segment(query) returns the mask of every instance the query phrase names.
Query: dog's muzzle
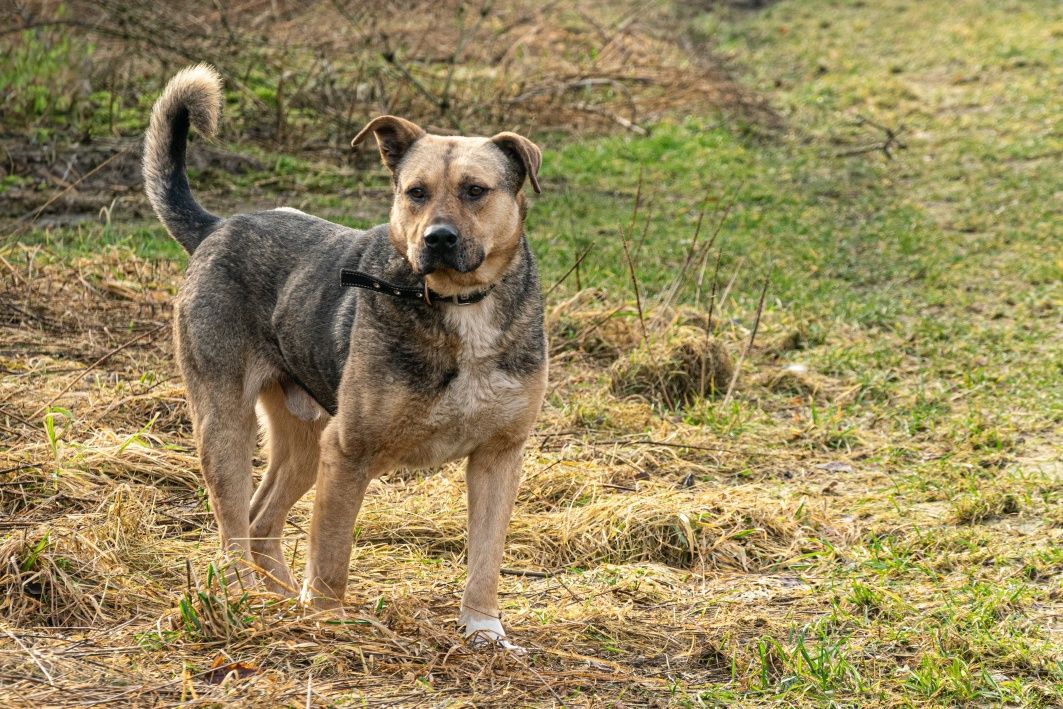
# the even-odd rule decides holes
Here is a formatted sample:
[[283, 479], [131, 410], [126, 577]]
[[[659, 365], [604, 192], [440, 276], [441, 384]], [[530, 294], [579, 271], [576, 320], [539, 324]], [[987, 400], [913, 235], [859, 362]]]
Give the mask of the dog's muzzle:
[[456, 228], [448, 224], [434, 224], [425, 229], [418, 265], [422, 274], [429, 274], [441, 268], [449, 268], [459, 272], [466, 273], [473, 271], [480, 266], [484, 258], [483, 249], [477, 245], [468, 245], [464, 243]]

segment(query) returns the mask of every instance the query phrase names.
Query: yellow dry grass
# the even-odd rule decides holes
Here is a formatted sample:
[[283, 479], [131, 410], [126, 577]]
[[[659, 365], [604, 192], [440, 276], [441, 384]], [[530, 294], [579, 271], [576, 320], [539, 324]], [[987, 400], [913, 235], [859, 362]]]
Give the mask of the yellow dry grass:
[[[505, 620], [515, 636], [534, 651], [531, 659], [469, 650], [453, 627], [464, 576], [465, 500], [460, 466], [430, 473], [397, 473], [373, 485], [358, 526], [345, 621], [319, 616], [283, 599], [255, 592], [227, 595], [216, 579], [216, 531], [204, 497], [166, 324], [178, 269], [114, 251], [63, 263], [15, 246], [4, 277], [0, 422], [7, 443], [0, 455], [0, 503], [4, 512], [0, 557], [4, 697], [46, 704], [175, 704], [188, 700], [315, 704], [340, 695], [354, 697], [540, 701], [584, 690], [601, 697], [664, 692], [676, 672], [688, 681], [707, 682], [730, 674], [720, 643], [731, 643], [776, 619], [742, 603], [720, 604], [719, 595], [761, 594], [790, 616], [802, 613], [810, 588], [791, 573], [775, 572], [779, 565], [843, 542], [850, 530], [771, 486], [730, 475], [752, 451], [661, 415], [645, 403], [616, 403], [609, 392], [609, 358], [570, 349], [555, 371], [555, 388], [527, 455], [525, 481], [509, 536], [503, 590]], [[285, 535], [294, 568], [300, 567], [310, 502], [306, 499], [296, 507]], [[580, 405], [610, 409], [609, 429], [571, 425]], [[622, 328], [606, 327], [600, 336], [613, 353], [630, 347]]]
[[[547, 405], [526, 455], [525, 478], [508, 538], [502, 587], [503, 618], [514, 637], [531, 650], [528, 656], [469, 649], [454, 626], [464, 581], [465, 503], [461, 468], [395, 473], [373, 484], [358, 523], [344, 617], [318, 614], [269, 593], [228, 589], [221, 583], [216, 529], [203, 492], [167, 328], [178, 269], [111, 248], [91, 258], [59, 260], [47, 247], [8, 246], [0, 288], [0, 429], [0, 698], [6, 705], [97, 706], [411, 704], [596, 706], [606, 703], [655, 706], [705, 690], [747, 692], [796, 670], [785, 638], [833, 613], [906, 613], [907, 601], [882, 588], [854, 583], [839, 599], [835, 571], [867, 556], [867, 539], [908, 538], [906, 522], [883, 500], [868, 502], [870, 489], [888, 489], [889, 473], [861, 460], [871, 429], [860, 441], [820, 424], [798, 424], [791, 412], [809, 401], [846, 402], [854, 388], [822, 374], [779, 367], [771, 346], [753, 348], [736, 395], [762, 412], [757, 435], [735, 435], [736, 428], [753, 425], [740, 407], [693, 395], [677, 410], [647, 396], [618, 399], [612, 390], [615, 370], [644, 346], [637, 314], [583, 294], [549, 316], [555, 354]], [[970, 555], [962, 527], [1035, 504], [1003, 493], [958, 502], [951, 516], [961, 528], [932, 543]], [[675, 341], [705, 340], [705, 319], [688, 312], [655, 319], [680, 328], [672, 338], [666, 325], [652, 332], [645, 356], [664, 359]], [[294, 509], [283, 536], [293, 570], [300, 571], [313, 492]], [[727, 330], [711, 329], [711, 341], [734, 352], [749, 339], [732, 312]], [[768, 318], [765, 341], [776, 342], [788, 325]]]

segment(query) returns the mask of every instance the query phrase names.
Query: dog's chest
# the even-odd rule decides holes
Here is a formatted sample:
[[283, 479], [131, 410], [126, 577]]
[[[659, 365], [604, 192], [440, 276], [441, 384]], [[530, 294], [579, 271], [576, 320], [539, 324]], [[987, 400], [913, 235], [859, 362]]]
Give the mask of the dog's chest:
[[455, 375], [430, 406], [424, 418], [424, 440], [430, 465], [465, 456], [482, 443], [510, 424], [529, 403], [525, 384], [499, 367], [501, 351], [501, 335], [488, 308], [453, 308], [446, 313], [448, 327], [457, 335], [460, 345], [457, 356], [457, 370]]

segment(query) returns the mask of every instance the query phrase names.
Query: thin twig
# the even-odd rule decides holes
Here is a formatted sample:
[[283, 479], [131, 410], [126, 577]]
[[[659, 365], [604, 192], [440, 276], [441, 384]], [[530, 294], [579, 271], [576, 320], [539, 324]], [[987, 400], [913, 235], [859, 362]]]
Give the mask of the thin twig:
[[642, 248], [645, 243], [652, 220], [651, 219], [655, 202], [655, 196], [651, 195], [646, 205], [643, 230], [638, 242], [634, 248], [633, 259], [637, 265], [639, 262]]
[[604, 439], [591, 441], [595, 445], [637, 445], [658, 446], [672, 448], [676, 448], [705, 451], [710, 452], [718, 452], [722, 450], [729, 450], [728, 447], [720, 445], [712, 446], [704, 446], [693, 444], [668, 442], [649, 439], [628, 440], [620, 439]]
[[[718, 285], [719, 272], [722, 255], [722, 250], [718, 252], [713, 275], [712, 283], [712, 287], [706, 322], [704, 329], [704, 349], [701, 359], [701, 371], [700, 390], [703, 397], [705, 392], [706, 366], [706, 354], [709, 349], [709, 343], [713, 320], [713, 316]], [[701, 282], [699, 276], [699, 284], [698, 288], [700, 297]], [[702, 268], [702, 276], [704, 271], [704, 262]], [[708, 256], [707, 250], [705, 255]]]
[[638, 177], [636, 193], [630, 225], [628, 231], [629, 234], [633, 232], [637, 219], [642, 199], [643, 177], [643, 167], [640, 165]]
[[517, 653], [512, 653], [511, 656], [523, 665], [526, 669], [537, 677], [546, 689], [550, 692], [561, 707], [566, 709], [567, 705], [562, 698], [537, 670], [532, 667]]
[[548, 296], [570, 276], [573, 272], [577, 271], [580, 265], [593, 248], [594, 244], [592, 243], [583, 249], [578, 255], [573, 265], [548, 289], [544, 295], [544, 298]]
[[125, 154], [132, 148], [132, 144], [126, 146], [68, 185], [65, 188], [54, 195], [36, 210], [20, 217], [19, 221], [28, 221], [32, 223], [52, 204], [73, 189], [84, 180], [90, 177], [119, 157]]
[[704, 218], [707, 208], [710, 194], [707, 191], [702, 201], [694, 233], [689, 245], [687, 251], [684, 261], [678, 273], [674, 279], [668, 291], [668, 295], [663, 299], [663, 306], [666, 308], [670, 305], [682, 284], [687, 270], [694, 257], [696, 248], [703, 224]]
[[88, 366], [61, 391], [46, 404], [33, 413], [29, 418], [34, 419], [53, 405], [87, 374], [106, 361], [111, 357], [124, 349], [149, 336], [159, 332], [169, 324], [164, 323], [151, 330], [144, 332], [110, 351]]
[[626, 129], [640, 136], [644, 137], [649, 135], [649, 131], [645, 128], [619, 115], [600, 107], [585, 103], [576, 103], [571, 106], [574, 109], [600, 116], [611, 120]]
[[733, 374], [722, 404], [726, 405], [730, 399], [741, 369], [743, 362], [752, 349], [759, 325], [770, 280], [770, 274], [765, 276], [753, 325], [748, 342], [735, 366]]
[[882, 132], [885, 137], [881, 142], [875, 143], [836, 153], [834, 157], [846, 157], [876, 152], [882, 152], [886, 158], [890, 160], [894, 159], [893, 150], [902, 150], [907, 149], [907, 144], [898, 139], [906, 130], [905, 126], [901, 126], [896, 129], [880, 124], [863, 116], [857, 116], [856, 125], [868, 125]]
[[[0, 475], [9, 473], [16, 472], [26, 469], [41, 468], [41, 465], [37, 464], [22, 464], [0, 470]], [[22, 484], [20, 480], [18, 484]]]
[[722, 250], [718, 251], [713, 277], [712, 287], [708, 312], [707, 316], [706, 331], [711, 330], [712, 326], [718, 287], [720, 266], [722, 257]]
[[632, 233], [637, 220], [642, 195], [643, 179], [643, 170], [640, 166], [635, 200], [630, 225], [627, 231], [621, 230], [622, 245], [630, 276], [637, 307], [643, 342], [648, 348], [648, 337], [638, 282], [633, 259], [628, 243], [628, 234]]
[[0, 629], [20, 646], [30, 657], [42, 672], [48, 680], [49, 684], [54, 685], [54, 679], [34, 650], [33, 650], [23, 643], [24, 642], [5, 627]]
[[[673, 281], [668, 293], [662, 304], [666, 308], [670, 307], [674, 301], [685, 280], [687, 270], [692, 262], [700, 257], [704, 266], [708, 254], [716, 242], [723, 226], [729, 217], [745, 184], [743, 181], [732, 195], [725, 206], [722, 214], [716, 224], [710, 237], [699, 251], [695, 251], [708, 199], [707, 193], [699, 216], [698, 223], [685, 260], [678, 275]], [[698, 295], [695, 304], [700, 303], [700, 278], [699, 276]]]
[[648, 338], [638, 281], [626, 236], [621, 233], [623, 249], [629, 272], [636, 303], [643, 343], [648, 347]]
[[707, 250], [702, 253], [702, 255], [695, 292], [694, 308], [696, 309], [700, 308], [704, 279], [707, 267], [708, 259], [711, 253]]
[[26, 285], [26, 281], [18, 272], [10, 262], [2, 255], [0, 255], [0, 262], [8, 269], [17, 285]]
[[565, 582], [562, 576], [558, 574], [557, 579], [559, 583], [565, 590], [571, 596], [578, 602], [583, 602], [585, 599], [579, 594], [573, 591]]
[[556, 573], [551, 571], [541, 571], [505, 568], [501, 568], [499, 572], [503, 575], [546, 579], [555, 577]]
[[740, 272], [741, 267], [745, 257], [740, 257], [736, 262], [734, 271], [722, 293], [718, 301], [718, 306], [721, 312], [722, 312], [724, 304]]

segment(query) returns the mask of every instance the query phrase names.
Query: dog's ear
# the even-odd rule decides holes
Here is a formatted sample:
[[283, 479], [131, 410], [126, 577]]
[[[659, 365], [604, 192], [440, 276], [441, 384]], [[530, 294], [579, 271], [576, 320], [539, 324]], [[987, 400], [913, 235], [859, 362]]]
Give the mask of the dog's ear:
[[427, 134], [421, 127], [405, 119], [395, 116], [385, 115], [373, 119], [354, 137], [351, 143], [352, 147], [357, 145], [364, 141], [370, 133], [375, 135], [383, 162], [388, 169], [394, 172], [402, 158], [413, 143]]
[[538, 172], [541, 166], [542, 156], [540, 148], [530, 140], [518, 134], [510, 132], [501, 132], [492, 137], [491, 141], [512, 159], [521, 165], [533, 188], [536, 193], [542, 193], [538, 179]]

